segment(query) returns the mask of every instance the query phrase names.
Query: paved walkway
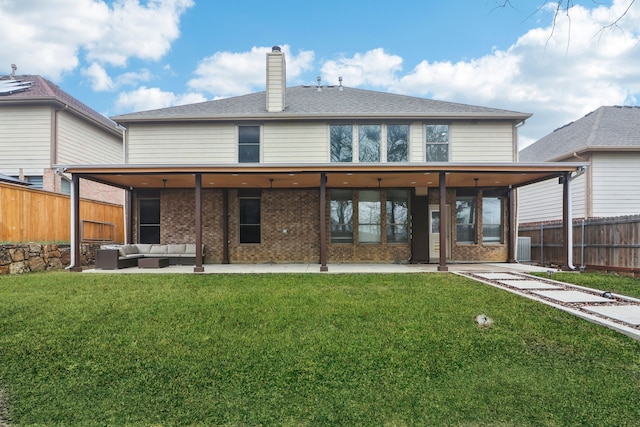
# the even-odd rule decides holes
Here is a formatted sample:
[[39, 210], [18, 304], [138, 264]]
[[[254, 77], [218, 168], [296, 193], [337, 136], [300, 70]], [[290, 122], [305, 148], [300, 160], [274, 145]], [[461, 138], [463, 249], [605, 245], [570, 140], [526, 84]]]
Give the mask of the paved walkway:
[[[547, 268], [517, 263], [479, 263], [475, 264], [448, 264], [449, 272], [465, 276], [489, 285], [503, 289], [540, 302], [617, 331], [640, 341], [640, 300], [610, 293], [605, 290], [596, 290], [529, 275], [528, 272], [543, 272], [554, 271]], [[299, 273], [321, 273], [319, 264], [300, 264], [205, 264], [203, 274]], [[362, 273], [437, 273], [438, 264], [329, 264], [327, 274]], [[193, 274], [194, 265], [172, 266], [159, 269], [134, 267], [116, 270], [85, 269], [84, 273], [149, 274]]]
[[640, 340], [640, 300], [602, 290], [598, 290], [516, 272], [476, 272], [466, 271], [459, 274], [540, 302], [617, 331], [637, 340]]

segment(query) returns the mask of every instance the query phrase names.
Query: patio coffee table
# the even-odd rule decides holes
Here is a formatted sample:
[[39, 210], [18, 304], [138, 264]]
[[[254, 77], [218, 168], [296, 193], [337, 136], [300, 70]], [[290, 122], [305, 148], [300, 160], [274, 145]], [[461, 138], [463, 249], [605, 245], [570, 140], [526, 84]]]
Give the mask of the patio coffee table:
[[138, 261], [138, 268], [161, 268], [169, 266], [169, 258], [150, 257], [152, 258], [140, 258]]

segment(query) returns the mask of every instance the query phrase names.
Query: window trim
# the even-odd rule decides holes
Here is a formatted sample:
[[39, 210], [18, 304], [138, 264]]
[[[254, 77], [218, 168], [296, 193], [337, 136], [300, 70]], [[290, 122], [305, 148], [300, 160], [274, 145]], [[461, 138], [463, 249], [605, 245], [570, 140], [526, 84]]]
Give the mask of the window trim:
[[[442, 162], [449, 162], [451, 155], [451, 127], [450, 123], [438, 122], [434, 122], [432, 123], [425, 123], [423, 127], [424, 131], [424, 138], [423, 140], [425, 152], [425, 162], [433, 163]], [[447, 141], [429, 141], [427, 129], [430, 126], [447, 126]], [[431, 160], [428, 158], [429, 154], [428, 146], [444, 146], [446, 145], [447, 150], [446, 151], [446, 160]]]
[[[259, 124], [240, 124], [236, 126], [236, 135], [237, 141], [236, 145], [237, 153], [237, 159], [238, 163], [262, 163], [262, 157], [263, 151], [262, 147], [263, 135], [263, 126]], [[254, 127], [258, 128], [258, 143], [240, 143], [240, 128], [248, 128], [250, 127]], [[241, 157], [241, 149], [240, 149], [242, 145], [247, 146], [258, 146], [258, 158], [257, 162], [251, 161], [242, 161], [240, 155]]]
[[[481, 199], [482, 201], [482, 243], [489, 245], [499, 245], [504, 244], [504, 197], [495, 196], [483, 195]], [[497, 200], [499, 208], [499, 223], [488, 223], [488, 225], [499, 226], [499, 238], [497, 239], [487, 240], [485, 231], [485, 227], [487, 224], [485, 221], [485, 209], [486, 203], [484, 202], [488, 199]]]
[[[238, 243], [241, 245], [258, 245], [262, 243], [262, 191], [259, 189], [249, 189], [245, 190], [238, 190], [237, 198], [238, 200]], [[241, 204], [243, 200], [258, 200], [259, 208], [258, 213], [259, 219], [259, 223], [242, 223], [241, 219], [242, 215], [242, 211]], [[243, 234], [243, 227], [258, 227], [258, 237], [259, 241], [243, 242], [242, 238]]]

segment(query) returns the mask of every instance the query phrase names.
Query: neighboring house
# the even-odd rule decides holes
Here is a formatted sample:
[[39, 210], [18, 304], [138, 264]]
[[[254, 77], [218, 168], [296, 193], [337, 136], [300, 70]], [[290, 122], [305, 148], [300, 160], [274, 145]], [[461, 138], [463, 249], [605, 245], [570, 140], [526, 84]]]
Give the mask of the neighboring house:
[[[123, 163], [123, 132], [116, 123], [101, 115], [60, 89], [57, 85], [38, 75], [12, 76], [0, 77], [0, 173], [32, 184], [32, 188], [68, 194], [70, 189], [70, 176], [56, 172], [55, 164]], [[80, 191], [82, 197], [112, 203], [123, 204], [124, 191], [90, 181], [82, 183]]]
[[[562, 162], [588, 162], [589, 166], [584, 173], [571, 181], [572, 219], [636, 215], [640, 214], [640, 107], [614, 106], [603, 106], [581, 118], [558, 129], [522, 150], [519, 155], [521, 162], [539, 162], [543, 161]], [[563, 220], [562, 187], [556, 179], [535, 184], [519, 190], [519, 224], [528, 224]]]
[[[266, 91], [219, 100], [123, 115], [112, 119], [127, 128], [125, 164], [63, 165], [75, 181], [82, 178], [108, 183], [129, 190], [132, 208], [128, 242], [174, 244], [195, 243], [198, 251], [205, 245], [205, 263], [314, 262], [325, 272], [329, 262], [439, 263], [439, 270], [447, 270], [447, 262], [515, 261], [515, 204], [512, 189], [538, 181], [566, 176], [578, 170], [580, 163], [517, 164], [517, 129], [531, 114], [348, 88], [340, 85], [286, 87], [285, 55], [276, 46], [267, 55]], [[194, 271], [204, 271], [199, 253]], [[74, 261], [80, 251], [76, 238]]]

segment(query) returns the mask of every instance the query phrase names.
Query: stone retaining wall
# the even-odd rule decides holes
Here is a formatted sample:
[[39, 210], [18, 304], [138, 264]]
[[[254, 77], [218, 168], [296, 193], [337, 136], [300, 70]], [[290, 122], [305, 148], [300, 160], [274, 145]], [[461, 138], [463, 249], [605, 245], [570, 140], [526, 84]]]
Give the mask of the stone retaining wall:
[[[0, 274], [21, 274], [25, 273], [63, 269], [70, 265], [71, 257], [71, 249], [69, 244], [51, 244], [25, 243], [23, 244], [0, 244]], [[101, 245], [95, 244], [81, 244], [81, 261], [83, 266], [95, 265], [95, 254], [96, 250]]]

